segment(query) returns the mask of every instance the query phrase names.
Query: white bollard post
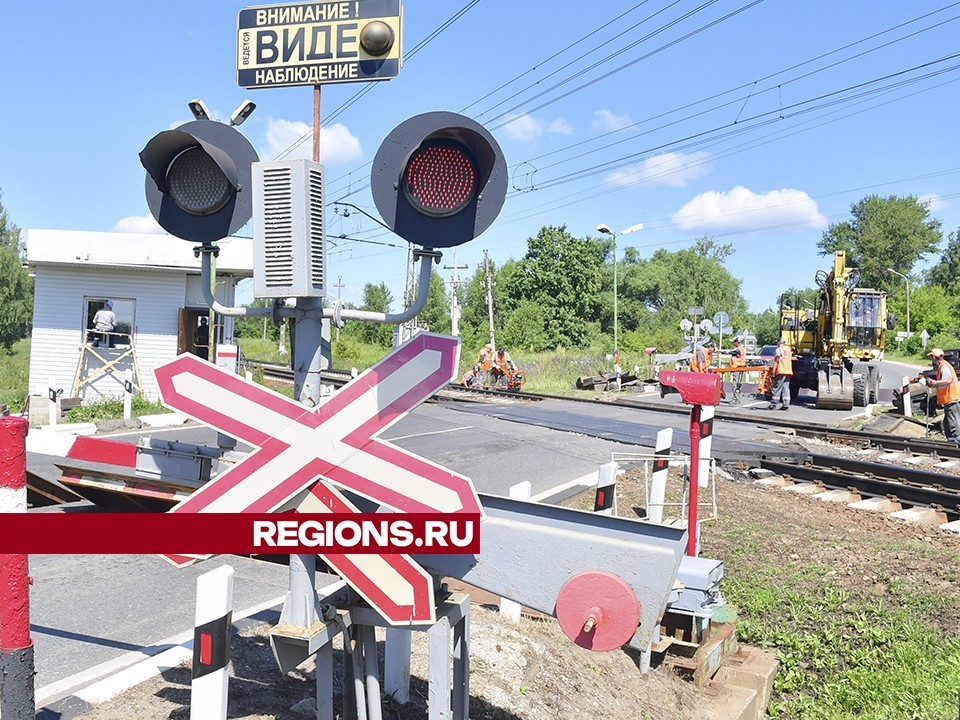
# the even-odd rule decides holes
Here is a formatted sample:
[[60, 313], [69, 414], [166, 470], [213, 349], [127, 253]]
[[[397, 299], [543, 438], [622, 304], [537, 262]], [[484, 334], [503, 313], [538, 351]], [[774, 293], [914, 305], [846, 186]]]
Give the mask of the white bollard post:
[[[508, 620], [514, 623], [519, 623], [521, 616], [521, 605], [513, 600], [502, 598], [500, 600], [500, 613]], [[532, 485], [530, 481], [523, 481], [512, 486], [509, 491], [509, 497], [512, 499], [526, 501], [530, 499], [532, 492]]]
[[616, 482], [619, 469], [618, 463], [612, 461], [599, 466], [598, 477], [595, 499], [594, 512], [606, 515], [616, 515]]
[[59, 417], [58, 393], [57, 391], [56, 378], [50, 376], [48, 384], [48, 422], [50, 426], [56, 426], [58, 422]]
[[656, 439], [654, 469], [652, 475], [650, 496], [649, 500], [648, 517], [651, 522], [662, 523], [664, 506], [665, 491], [669, 468], [669, 458], [672, 448], [673, 428], [666, 428], [658, 431]]
[[124, 370], [124, 386], [123, 409], [123, 418], [128, 421], [132, 416], [133, 378], [133, 374], [131, 369], [128, 368]]
[[225, 720], [227, 711], [230, 652], [230, 642], [233, 602], [233, 589], [234, 569], [227, 564], [198, 577], [191, 690], [190, 720]]
[[909, 386], [911, 379], [908, 375], [902, 378], [902, 389], [903, 415], [906, 417], [912, 417], [912, 399]]
[[386, 627], [384, 659], [384, 690], [385, 694], [392, 696], [396, 702], [402, 705], [408, 703], [410, 696], [409, 688], [410, 678], [411, 650], [411, 641], [412, 631], [405, 628]]

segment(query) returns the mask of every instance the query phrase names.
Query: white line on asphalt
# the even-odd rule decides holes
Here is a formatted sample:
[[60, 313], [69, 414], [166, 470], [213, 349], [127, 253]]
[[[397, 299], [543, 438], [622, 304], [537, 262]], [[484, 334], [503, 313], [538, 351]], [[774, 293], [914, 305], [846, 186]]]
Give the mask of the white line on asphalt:
[[[151, 674], [132, 680], [142, 674], [141, 666], [154, 668], [153, 675], [164, 669], [177, 666], [186, 659], [192, 659], [192, 643], [194, 630], [190, 629], [137, 651], [128, 653], [40, 688], [35, 693], [36, 706], [41, 707], [90, 683], [95, 683], [74, 694], [90, 703], [103, 701], [150, 677]], [[280, 596], [246, 609], [234, 616], [234, 621], [240, 620], [283, 603], [285, 596]], [[144, 661], [144, 655], [149, 657]], [[110, 690], [112, 694], [105, 695]]]
[[460, 427], [457, 427], [434, 431], [425, 432], [389, 438], [380, 438], [388, 442], [394, 442], [411, 438], [442, 434], [456, 431], [474, 429], [474, 426], [464, 426]]
[[531, 496], [530, 501], [535, 502], [539, 502], [576, 486], [591, 487], [596, 486], [599, 470], [589, 473], [581, 477], [562, 484], [541, 492], [535, 495]]

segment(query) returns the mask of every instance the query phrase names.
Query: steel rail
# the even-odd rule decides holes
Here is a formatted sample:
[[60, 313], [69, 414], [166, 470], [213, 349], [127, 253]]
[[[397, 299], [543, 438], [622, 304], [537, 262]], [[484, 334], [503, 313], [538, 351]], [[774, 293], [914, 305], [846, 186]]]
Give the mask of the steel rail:
[[[904, 481], [879, 478], [848, 470], [839, 470], [813, 464], [796, 465], [770, 460], [761, 460], [760, 466], [786, 478], [817, 484], [836, 489], [851, 489], [866, 497], [887, 497], [915, 507], [933, 507], [941, 509], [952, 519], [960, 518], [960, 492], [946, 489], [942, 483], [926, 484], [916, 484], [912, 481]], [[837, 458], [826, 457], [827, 461], [835, 466]], [[938, 480], [947, 476], [937, 475]]]
[[[827, 425], [777, 417], [745, 417], [734, 410], [718, 407], [714, 416], [725, 421], [753, 424], [790, 430], [797, 436], [854, 445], [864, 448], [872, 446], [885, 451], [894, 451], [920, 455], [927, 455], [943, 459], [960, 460], [960, 448], [957, 444], [926, 438], [905, 437], [867, 431], [831, 427]], [[580, 397], [523, 391], [511, 391], [501, 388], [470, 388], [452, 382], [444, 390], [444, 399], [450, 399], [450, 393], [466, 396], [504, 396], [532, 401], [553, 400], [590, 404], [613, 404], [624, 407], [689, 416], [690, 408], [684, 405], [657, 405], [632, 401], [629, 397], [617, 396], [611, 401], [608, 397]], [[342, 371], [328, 370], [321, 373], [323, 378], [339, 386], [349, 380], [349, 374]], [[293, 370], [262, 365], [265, 374], [285, 379], [293, 376]]]

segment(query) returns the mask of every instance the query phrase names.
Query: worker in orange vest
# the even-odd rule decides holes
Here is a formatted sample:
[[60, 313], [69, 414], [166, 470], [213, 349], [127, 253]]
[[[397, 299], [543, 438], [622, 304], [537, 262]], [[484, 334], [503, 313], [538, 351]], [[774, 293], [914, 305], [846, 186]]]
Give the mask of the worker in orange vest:
[[731, 358], [730, 367], [746, 367], [746, 350], [739, 338], [735, 338], [732, 340], [734, 347], [731, 353]]
[[481, 350], [478, 355], [477, 365], [483, 370], [489, 371], [492, 367], [492, 363], [493, 347], [491, 343], [487, 343]]
[[710, 367], [712, 366], [712, 359], [717, 347], [712, 341], [705, 344], [705, 361], [701, 369], [702, 372], [708, 372]]
[[937, 404], [943, 408], [944, 414], [942, 425], [945, 438], [948, 442], [960, 443], [960, 381], [954, 368], [944, 357], [944, 351], [939, 348], [934, 348], [928, 353], [937, 372], [935, 380], [927, 380], [921, 379], [927, 386], [935, 388], [937, 392]]
[[774, 356], [773, 367], [774, 381], [771, 402], [767, 409], [775, 409], [779, 400], [781, 410], [785, 411], [789, 409], [790, 401], [790, 381], [793, 375], [792, 366], [792, 351], [784, 338], [779, 338]]
[[480, 369], [478, 365], [475, 365], [465, 373], [461, 381], [461, 385], [468, 387], [478, 387], [480, 384], [479, 375]]
[[491, 374], [494, 385], [499, 385], [502, 380], [505, 385], [509, 373], [517, 369], [512, 359], [502, 346], [499, 346], [493, 358], [493, 367]]
[[692, 357], [690, 358], [689, 367], [690, 371], [695, 372], [705, 372], [707, 367], [707, 352], [704, 347], [700, 345], [696, 345], [694, 348]]

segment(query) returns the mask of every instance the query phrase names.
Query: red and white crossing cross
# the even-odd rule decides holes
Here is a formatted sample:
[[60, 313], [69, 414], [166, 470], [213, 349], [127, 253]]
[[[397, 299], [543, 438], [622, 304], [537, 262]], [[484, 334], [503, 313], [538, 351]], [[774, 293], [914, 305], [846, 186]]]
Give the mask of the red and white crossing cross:
[[222, 432], [259, 448], [237, 465], [200, 488], [170, 512], [270, 512], [319, 478], [403, 512], [483, 513], [482, 506], [470, 479], [376, 438], [376, 436], [456, 377], [460, 339], [422, 332], [350, 382], [314, 410], [270, 390], [222, 370], [192, 355], [182, 355], [155, 370], [162, 403]]

